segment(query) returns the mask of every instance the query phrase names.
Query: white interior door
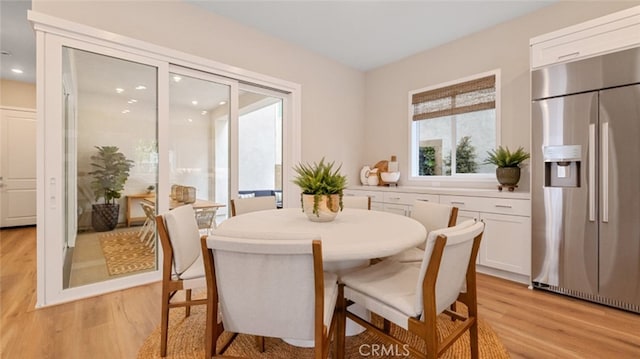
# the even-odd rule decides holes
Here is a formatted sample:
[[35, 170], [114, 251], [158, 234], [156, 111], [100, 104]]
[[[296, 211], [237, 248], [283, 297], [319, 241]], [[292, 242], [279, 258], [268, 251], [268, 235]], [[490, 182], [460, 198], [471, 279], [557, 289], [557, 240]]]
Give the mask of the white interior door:
[[0, 108], [1, 117], [0, 136], [0, 227], [9, 227], [36, 224], [36, 114], [34, 110], [24, 110]]

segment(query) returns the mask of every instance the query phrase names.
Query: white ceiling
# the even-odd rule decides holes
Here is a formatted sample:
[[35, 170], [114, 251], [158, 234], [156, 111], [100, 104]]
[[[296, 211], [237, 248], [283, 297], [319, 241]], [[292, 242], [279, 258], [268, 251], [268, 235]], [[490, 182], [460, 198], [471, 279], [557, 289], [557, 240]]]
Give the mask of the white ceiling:
[[188, 2], [289, 42], [291, 42], [359, 70], [366, 71], [398, 60], [427, 49], [432, 48], [537, 10], [557, 1], [510, 0], [506, 1], [415, 0], [411, 1], [390, 0], [382, 1], [316, 1], [300, 0], [278, 1], [212, 1], [186, 0]]
[[[35, 83], [36, 53], [35, 34], [27, 20], [27, 12], [31, 7], [31, 1], [27, 0], [16, 1], [4, 0], [0, 0], [0, 48], [3, 52], [0, 58], [0, 78]], [[16, 74], [11, 71], [12, 68], [17, 68], [23, 70], [24, 74]], [[4, 55], [5, 51], [10, 53], [10, 55]]]
[[[558, 0], [533, 1], [528, 0], [490, 1], [443, 1], [425, 0], [403, 1], [397, 0], [375, 1], [352, 0], [348, 1], [312, 1], [300, 0], [278, 1], [264, 0], [260, 1], [182, 0], [300, 46], [359, 70], [366, 71], [400, 59], [523, 15], [553, 3]], [[1, 57], [1, 78], [35, 83], [35, 35], [26, 17], [27, 10], [31, 8], [31, 0], [0, 0], [1, 49], [12, 53]], [[12, 73], [11, 68], [20, 68], [25, 72], [21, 75]]]

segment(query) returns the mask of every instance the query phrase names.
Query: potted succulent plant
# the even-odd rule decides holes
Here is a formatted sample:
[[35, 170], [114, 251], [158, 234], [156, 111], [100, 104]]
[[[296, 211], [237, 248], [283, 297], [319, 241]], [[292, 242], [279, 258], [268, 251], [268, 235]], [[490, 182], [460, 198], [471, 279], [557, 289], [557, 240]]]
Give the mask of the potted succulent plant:
[[94, 193], [96, 202], [103, 198], [105, 203], [92, 205], [92, 225], [94, 229], [99, 232], [112, 230], [117, 226], [119, 211], [119, 205], [116, 200], [120, 198], [126, 182], [129, 176], [129, 172], [133, 165], [133, 161], [129, 160], [120, 152], [118, 147], [114, 146], [95, 146], [99, 153], [91, 156], [93, 171], [87, 173], [93, 176], [91, 187]]
[[501, 191], [503, 186], [508, 188], [509, 191], [513, 191], [519, 182], [521, 169], [520, 166], [522, 162], [530, 158], [530, 154], [525, 151], [523, 147], [519, 147], [516, 151], [511, 152], [508, 147], [499, 146], [498, 148], [487, 152], [488, 157], [485, 162], [487, 164], [493, 164], [497, 166], [496, 171], [496, 176], [499, 183], [498, 189]]
[[343, 209], [342, 199], [344, 190], [347, 184], [346, 176], [340, 174], [341, 165], [334, 169], [334, 162], [326, 163], [324, 157], [319, 163], [307, 164], [300, 164], [293, 167], [298, 176], [292, 181], [302, 189], [301, 199], [302, 208], [311, 221], [323, 222], [330, 221], [334, 219], [339, 211]]

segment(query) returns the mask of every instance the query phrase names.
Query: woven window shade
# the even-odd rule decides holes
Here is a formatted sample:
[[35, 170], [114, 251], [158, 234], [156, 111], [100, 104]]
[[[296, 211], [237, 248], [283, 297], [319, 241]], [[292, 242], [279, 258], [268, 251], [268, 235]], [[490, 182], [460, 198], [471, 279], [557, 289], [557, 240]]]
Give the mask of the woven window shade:
[[413, 116], [414, 121], [466, 113], [495, 108], [495, 75], [489, 76], [449, 86], [439, 88], [415, 94], [412, 96]]

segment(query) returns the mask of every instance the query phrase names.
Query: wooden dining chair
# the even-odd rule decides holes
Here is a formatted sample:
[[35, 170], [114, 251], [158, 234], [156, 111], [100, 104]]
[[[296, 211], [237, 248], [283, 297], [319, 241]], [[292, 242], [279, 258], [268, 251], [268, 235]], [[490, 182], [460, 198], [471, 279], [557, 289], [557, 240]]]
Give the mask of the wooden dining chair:
[[[207, 305], [207, 299], [191, 299], [192, 289], [201, 288], [206, 288], [205, 274], [200, 245], [200, 235], [192, 205], [183, 205], [156, 217], [157, 230], [163, 252], [162, 277], [161, 331], [161, 346], [160, 353], [162, 357], [166, 356], [169, 314], [170, 308], [185, 307], [185, 316], [189, 316], [191, 305]], [[185, 290], [185, 299], [181, 301], [172, 299], [176, 293]]]
[[215, 216], [218, 210], [214, 208], [207, 208], [195, 210], [195, 215], [199, 230], [203, 231], [208, 235], [212, 229], [216, 227], [215, 220]]
[[142, 208], [146, 218], [144, 223], [140, 231], [139, 237], [143, 244], [149, 247], [155, 252], [156, 246], [156, 219], [155, 208], [147, 203], [141, 202], [140, 204]]
[[[458, 208], [453, 206], [438, 203], [416, 200], [413, 205], [411, 213], [411, 217], [423, 224], [428, 233], [432, 231], [449, 227], [455, 226], [457, 221]], [[422, 262], [426, 241], [418, 246], [407, 250], [391, 257], [393, 259], [402, 262]]]
[[230, 200], [231, 212], [231, 216], [240, 215], [246, 213], [262, 210], [277, 209], [276, 196], [259, 196], [257, 197], [239, 198]]
[[[339, 311], [339, 333], [344, 333], [345, 318], [351, 319], [364, 327], [384, 341], [394, 345], [399, 345], [418, 358], [437, 358], [467, 331], [469, 331], [471, 355], [473, 359], [478, 359], [477, 299], [475, 263], [485, 223], [469, 220], [458, 226], [429, 232], [423, 259], [420, 266], [409, 262], [405, 263], [392, 260], [384, 260], [372, 266], [342, 276], [337, 307]], [[392, 336], [387, 326], [379, 327], [349, 311], [347, 307], [348, 303], [356, 303], [387, 320], [412, 333], [424, 341], [426, 350], [422, 351]], [[436, 324], [438, 315], [444, 313], [457, 320], [454, 329], [446, 333], [438, 333]], [[337, 338], [337, 358], [344, 358], [345, 348], [345, 340], [343, 336]], [[468, 314], [464, 315], [449, 309], [457, 300], [466, 305]], [[444, 338], [438, 341], [439, 334]]]
[[364, 209], [371, 210], [371, 197], [367, 196], [348, 196], [344, 195], [342, 200], [344, 208], [351, 208]]
[[315, 343], [314, 358], [319, 359], [328, 357], [330, 340], [336, 327], [335, 305], [338, 294], [337, 275], [323, 272], [321, 239], [315, 235], [305, 234], [245, 233], [218, 229], [209, 237], [201, 240], [207, 283], [208, 304], [205, 341], [205, 358], [224, 356], [224, 348], [217, 350], [217, 343], [220, 332], [215, 329], [215, 308], [219, 307], [222, 314], [224, 330], [234, 333], [241, 333], [259, 336], [311, 341]]

